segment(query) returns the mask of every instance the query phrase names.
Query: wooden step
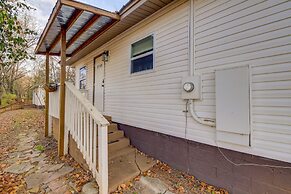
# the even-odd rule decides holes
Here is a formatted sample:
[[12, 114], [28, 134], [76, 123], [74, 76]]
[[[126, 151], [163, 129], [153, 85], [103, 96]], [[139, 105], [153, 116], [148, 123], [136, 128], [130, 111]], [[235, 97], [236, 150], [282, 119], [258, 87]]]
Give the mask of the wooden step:
[[109, 143], [108, 145], [108, 149], [109, 155], [114, 154], [120, 150], [129, 146], [130, 144], [130, 142], [128, 138], [122, 138], [114, 142]]
[[108, 133], [108, 143], [110, 143], [118, 140], [123, 138], [124, 136], [124, 132], [120, 130], [118, 130]]
[[111, 123], [108, 127], [108, 133], [110, 133], [118, 130], [118, 128], [117, 124], [113, 123]]
[[[129, 154], [131, 154], [137, 150], [131, 146], [126, 146], [124, 145], [123, 147], [119, 147], [122, 149], [117, 149], [116, 151], [112, 152], [113, 151], [111, 146], [111, 148], [109, 147], [108, 159], [111, 160], [115, 159], [116, 157], [125, 156]], [[97, 152], [97, 162], [98, 160], [98, 149], [96, 150]]]

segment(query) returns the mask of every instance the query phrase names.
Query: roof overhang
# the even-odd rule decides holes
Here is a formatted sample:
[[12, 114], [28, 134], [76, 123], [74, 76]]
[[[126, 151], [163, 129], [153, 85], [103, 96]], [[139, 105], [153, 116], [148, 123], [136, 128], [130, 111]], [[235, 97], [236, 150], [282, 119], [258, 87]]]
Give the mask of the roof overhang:
[[168, 6], [172, 3], [177, 2], [181, 4], [187, 1], [185, 0], [130, 0], [127, 4], [123, 6], [119, 12], [118, 12], [120, 16], [120, 20], [116, 21], [113, 26], [112, 26], [105, 32], [100, 34], [100, 35], [84, 48], [72, 56], [71, 58], [67, 60], [67, 65], [72, 65], [76, 62], [96, 49], [100, 47], [122, 33], [128, 30], [132, 27], [158, 11]]
[[107, 11], [102, 9], [72, 0], [58, 0], [51, 14], [47, 24], [39, 40], [35, 50], [35, 54], [44, 54], [48, 53], [51, 55], [59, 56], [61, 48], [60, 42], [61, 36], [61, 28], [66, 28], [66, 52], [67, 56], [71, 57], [91, 43], [94, 40], [111, 27], [115, 23], [120, 20], [120, 16], [116, 13]]

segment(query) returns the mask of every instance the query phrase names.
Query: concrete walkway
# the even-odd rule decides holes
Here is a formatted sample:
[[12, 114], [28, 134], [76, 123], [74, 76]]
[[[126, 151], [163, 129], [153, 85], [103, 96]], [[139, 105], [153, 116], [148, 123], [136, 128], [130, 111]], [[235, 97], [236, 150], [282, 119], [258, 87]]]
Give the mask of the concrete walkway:
[[17, 193], [21, 194], [26, 193], [38, 193], [61, 194], [78, 193], [79, 185], [76, 188], [75, 179], [71, 176], [77, 173], [81, 178], [83, 176], [77, 167], [68, 162], [65, 157], [62, 161], [56, 157], [56, 143], [50, 138], [44, 138], [43, 130], [44, 120], [43, 111], [35, 109], [24, 109], [20, 110], [15, 110], [0, 114], [0, 148], [1, 152], [0, 159], [0, 193]]
[[[51, 163], [46, 154], [36, 149], [37, 137], [38, 135], [36, 131], [26, 131], [21, 133], [16, 137], [18, 141], [17, 149], [12, 153], [8, 154], [7, 163], [12, 165], [7, 168], [3, 171], [6, 172], [16, 174], [22, 174], [25, 181], [25, 185], [19, 190], [25, 191], [29, 193], [51, 193], [49, 194], [71, 193], [75, 192], [74, 188], [70, 186], [66, 179], [66, 175], [74, 170], [72, 167], [68, 166], [63, 163]], [[37, 148], [41, 150], [41, 147]]]
[[[130, 194], [135, 193], [142, 194], [175, 194], [168, 190], [170, 189], [168, 188], [171, 187], [161, 180], [157, 178], [142, 176], [139, 181], [135, 182], [132, 187], [131, 190], [132, 191], [125, 191], [124, 194]], [[134, 192], [133, 191], [134, 189]]]

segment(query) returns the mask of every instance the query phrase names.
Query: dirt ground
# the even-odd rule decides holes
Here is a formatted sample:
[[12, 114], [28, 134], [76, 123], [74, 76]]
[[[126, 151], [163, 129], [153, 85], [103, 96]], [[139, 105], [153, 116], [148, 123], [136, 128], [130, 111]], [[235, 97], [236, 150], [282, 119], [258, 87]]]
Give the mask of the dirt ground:
[[[24, 109], [19, 110], [9, 111], [0, 115], [0, 193], [6, 194], [21, 193], [44, 193], [57, 194], [64, 193], [68, 194], [73, 193], [80, 193], [83, 187], [86, 183], [95, 182], [90, 172], [83, 169], [69, 155], [61, 158], [57, 157], [57, 142], [52, 138], [44, 138], [44, 111], [36, 109]], [[133, 180], [124, 184], [120, 185], [115, 193], [134, 194], [140, 193], [136, 185], [139, 183], [141, 177], [151, 177], [163, 182], [167, 186], [169, 193], [225, 194], [229, 193], [223, 189], [214, 187], [196, 179], [195, 177], [174, 169], [158, 160], [156, 164], [153, 168], [137, 177]]]
[[24, 109], [11, 111], [0, 114], [0, 170], [0, 193], [6, 194], [21, 193], [48, 193], [53, 194], [68, 193], [79, 193], [86, 182], [93, 181], [91, 173], [84, 170], [69, 156], [59, 158], [57, 155], [57, 142], [52, 138], [44, 138], [44, 114], [43, 110], [33, 109]]

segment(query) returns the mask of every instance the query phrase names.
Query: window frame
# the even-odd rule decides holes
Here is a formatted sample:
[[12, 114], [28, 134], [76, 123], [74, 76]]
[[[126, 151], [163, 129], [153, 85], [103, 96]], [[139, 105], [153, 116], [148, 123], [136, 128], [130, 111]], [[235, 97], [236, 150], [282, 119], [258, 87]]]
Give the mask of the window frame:
[[[79, 89], [82, 90], [86, 90], [87, 88], [87, 76], [88, 70], [87, 66], [82, 66], [79, 70]], [[81, 71], [83, 70], [87, 71], [86, 72], [85, 76], [83, 76], [85, 77], [81, 79]], [[81, 81], [82, 83], [85, 79], [86, 85], [85, 83], [85, 88], [81, 88]]]
[[[150, 73], [155, 71], [155, 42], [156, 44], [155, 34], [153, 33], [151, 33], [136, 40], [132, 42], [131, 42], [129, 50], [130, 50], [129, 54], [130, 62], [129, 69], [129, 73], [131, 76], [143, 74]], [[152, 36], [153, 44], [153, 48], [152, 50], [147, 52], [134, 57], [132, 57], [132, 45], [140, 41], [149, 37]], [[144, 70], [136, 72], [132, 72], [132, 61], [134, 60], [148, 56], [150, 55], [153, 55], [153, 68], [151, 69]]]

